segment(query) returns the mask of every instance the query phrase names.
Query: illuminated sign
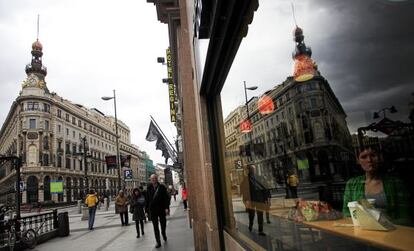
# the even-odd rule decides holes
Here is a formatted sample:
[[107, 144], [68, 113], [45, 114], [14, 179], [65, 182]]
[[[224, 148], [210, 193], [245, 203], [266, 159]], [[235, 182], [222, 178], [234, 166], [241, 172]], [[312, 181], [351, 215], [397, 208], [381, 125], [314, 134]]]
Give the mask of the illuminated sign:
[[251, 131], [252, 131], [252, 124], [250, 120], [248, 119], [243, 120], [240, 124], [240, 131], [243, 133], [247, 133]]
[[295, 60], [294, 71], [294, 77], [295, 81], [301, 82], [306, 81], [312, 79], [315, 75], [316, 73], [315, 68], [315, 64], [312, 59], [308, 56], [304, 54], [300, 54], [295, 57], [294, 62]]
[[273, 112], [275, 108], [272, 98], [266, 95], [263, 95], [258, 101], [258, 109], [260, 113], [260, 114], [264, 115], [269, 114]]
[[176, 122], [176, 117], [175, 98], [175, 88], [173, 80], [173, 73], [172, 64], [171, 51], [169, 47], [166, 51], [167, 59], [167, 64], [168, 82], [170, 110], [170, 118], [171, 122]]

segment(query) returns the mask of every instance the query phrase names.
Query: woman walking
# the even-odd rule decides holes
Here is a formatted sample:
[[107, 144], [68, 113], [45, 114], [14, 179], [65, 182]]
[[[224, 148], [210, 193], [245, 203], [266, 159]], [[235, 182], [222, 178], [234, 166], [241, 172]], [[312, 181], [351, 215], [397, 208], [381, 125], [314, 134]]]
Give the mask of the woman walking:
[[187, 189], [185, 185], [186, 184], [183, 184], [182, 191], [182, 198], [184, 206], [184, 211], [188, 210], [187, 209]]
[[132, 195], [131, 200], [131, 211], [133, 214], [133, 220], [135, 221], [137, 236], [137, 238], [140, 238], [140, 225], [141, 227], [141, 234], [144, 235], [144, 221], [146, 217], [145, 212], [146, 205], [146, 201], [145, 197], [138, 188], [135, 188]]
[[126, 226], [129, 225], [128, 222], [128, 212], [127, 208], [128, 206], [128, 202], [127, 198], [122, 190], [120, 190], [115, 202], [115, 210], [117, 214], [121, 214], [120, 215], [122, 226]]

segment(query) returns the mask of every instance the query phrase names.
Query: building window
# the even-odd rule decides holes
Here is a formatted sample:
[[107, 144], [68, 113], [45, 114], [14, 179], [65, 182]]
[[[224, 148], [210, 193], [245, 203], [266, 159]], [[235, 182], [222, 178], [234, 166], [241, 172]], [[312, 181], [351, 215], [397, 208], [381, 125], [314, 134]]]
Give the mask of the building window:
[[76, 125], [76, 118], [74, 117], [72, 117], [72, 124]]
[[44, 128], [45, 130], [49, 130], [49, 122], [50, 121], [46, 120], [44, 122]]
[[49, 150], [49, 140], [48, 136], [45, 136], [43, 139], [43, 149], [45, 150]]
[[44, 113], [45, 112], [50, 113], [50, 105], [45, 103], [43, 105], [44, 110], [43, 108]]
[[70, 154], [70, 145], [71, 144], [67, 143], [65, 145], [65, 150], [66, 154]]
[[27, 105], [27, 110], [39, 110], [39, 103], [37, 102], [28, 102]]
[[62, 167], [62, 157], [58, 155], [57, 158], [57, 167]]
[[58, 125], [58, 132], [61, 133], [61, 125]]
[[71, 159], [70, 158], [66, 158], [66, 167], [67, 169], [71, 169]]
[[36, 119], [29, 119], [29, 128], [32, 129], [36, 129]]
[[313, 109], [317, 108], [317, 102], [316, 98], [311, 98], [311, 106]]
[[69, 122], [70, 120], [69, 121], [70, 116], [67, 112], [66, 115], [66, 121]]
[[66, 135], [69, 136], [69, 130], [70, 129], [66, 128]]
[[49, 155], [47, 154], [43, 154], [43, 161], [42, 165], [45, 166], [49, 166]]
[[78, 123], [78, 127], [82, 127], [82, 122], [79, 118]]
[[61, 118], [61, 111], [59, 108], [57, 111], [57, 117], [60, 118]]

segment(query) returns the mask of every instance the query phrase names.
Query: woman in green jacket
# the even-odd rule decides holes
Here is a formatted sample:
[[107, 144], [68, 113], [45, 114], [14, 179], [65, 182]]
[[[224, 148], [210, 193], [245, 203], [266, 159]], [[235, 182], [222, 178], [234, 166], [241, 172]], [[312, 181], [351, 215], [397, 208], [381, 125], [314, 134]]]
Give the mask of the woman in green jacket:
[[350, 214], [347, 203], [351, 201], [356, 201], [363, 198], [370, 199], [375, 199], [375, 207], [385, 212], [391, 219], [394, 224], [409, 224], [409, 210], [408, 193], [402, 181], [396, 177], [386, 175], [382, 175], [379, 169], [379, 158], [377, 153], [373, 149], [369, 148], [361, 151], [358, 155], [358, 161], [366, 175], [364, 175], [352, 178], [346, 184], [344, 195], [343, 212], [344, 216], [350, 217]]

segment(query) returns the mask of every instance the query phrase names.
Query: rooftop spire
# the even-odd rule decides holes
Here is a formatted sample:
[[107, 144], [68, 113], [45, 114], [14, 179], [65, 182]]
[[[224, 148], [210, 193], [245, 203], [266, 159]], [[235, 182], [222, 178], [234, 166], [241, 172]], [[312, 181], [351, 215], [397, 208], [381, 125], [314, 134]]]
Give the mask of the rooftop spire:
[[32, 45], [32, 50], [31, 52], [32, 56], [31, 63], [27, 64], [25, 70], [27, 76], [27, 80], [23, 84], [23, 88], [28, 87], [37, 87], [43, 89], [47, 89], [45, 81], [45, 77], [47, 74], [47, 68], [42, 65], [42, 59], [43, 53], [42, 51], [43, 47], [39, 40], [39, 21], [40, 17], [38, 14], [37, 23], [37, 36], [36, 40]]
[[315, 62], [311, 59], [312, 53], [311, 48], [306, 46], [304, 39], [303, 31], [296, 23], [296, 19], [295, 17], [293, 3], [292, 8], [293, 16], [295, 23], [295, 28], [293, 33], [294, 35], [294, 40], [296, 44], [295, 49], [291, 57], [295, 60], [294, 71], [294, 79], [299, 82], [306, 81], [311, 79], [318, 74], [317, 69]]

